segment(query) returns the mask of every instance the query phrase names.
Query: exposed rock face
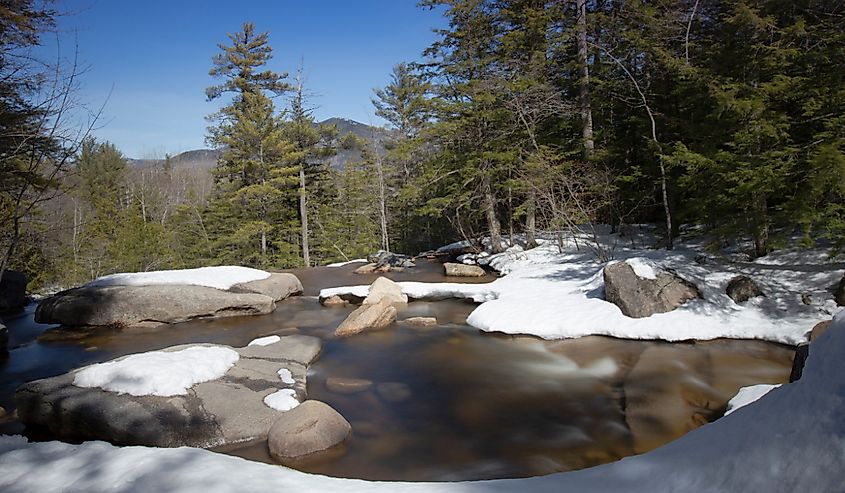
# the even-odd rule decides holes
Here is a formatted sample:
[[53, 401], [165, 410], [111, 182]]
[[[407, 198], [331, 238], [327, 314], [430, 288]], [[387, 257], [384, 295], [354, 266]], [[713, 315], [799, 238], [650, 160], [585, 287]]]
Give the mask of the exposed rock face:
[[416, 266], [410, 256], [379, 250], [376, 254], [368, 256], [368, 262], [376, 264], [377, 267], [387, 266], [393, 268], [407, 268]]
[[486, 273], [483, 268], [476, 265], [470, 265], [455, 263], [444, 263], [445, 276], [462, 277], [483, 277]]
[[327, 298], [321, 298], [320, 303], [325, 306], [343, 306], [349, 304], [349, 301], [342, 298], [338, 295], [333, 295]]
[[334, 334], [339, 337], [345, 337], [357, 334], [369, 329], [378, 329], [388, 326], [396, 320], [397, 310], [391, 305], [390, 300], [385, 298], [375, 304], [367, 305], [363, 305], [351, 313], [338, 327]]
[[689, 300], [702, 297], [699, 290], [691, 283], [668, 271], [659, 271], [656, 275], [656, 279], [651, 279], [639, 277], [627, 262], [618, 262], [613, 264], [605, 266], [603, 275], [604, 279], [606, 300], [617, 305], [626, 316], [634, 318], [646, 317], [654, 314], [667, 312], [672, 310]]
[[817, 323], [811, 330], [809, 334], [809, 342], [805, 342], [798, 345], [796, 349], [789, 381], [791, 383], [800, 379], [803, 374], [803, 370], [810, 353], [811, 343], [817, 339], [828, 330], [832, 323], [832, 319]]
[[845, 276], [843, 276], [838, 285], [836, 289], [834, 294], [835, 298], [834, 298], [838, 306], [845, 306]]
[[403, 320], [403, 322], [416, 326], [436, 326], [438, 323], [437, 319], [433, 317], [412, 317]]
[[270, 454], [273, 458], [282, 463], [288, 463], [327, 450], [340, 444], [348, 437], [351, 431], [351, 427], [347, 420], [327, 404], [314, 400], [308, 400], [295, 408], [279, 416], [269, 431], [268, 444]]
[[128, 326], [153, 323], [176, 323], [199, 318], [268, 314], [276, 308], [273, 298], [262, 294], [234, 293], [207, 287], [188, 285], [158, 285], [154, 286], [127, 286], [81, 287], [61, 292], [41, 302], [35, 312], [35, 321], [39, 323], [60, 324], [68, 326], [105, 325]]
[[363, 304], [368, 305], [376, 304], [385, 298], [391, 303], [407, 303], [408, 299], [407, 295], [403, 294], [401, 288], [396, 282], [384, 277], [380, 277], [370, 285], [368, 296], [364, 299]]
[[750, 278], [746, 276], [737, 276], [730, 280], [727, 286], [726, 291], [727, 295], [736, 303], [742, 303], [752, 298], [765, 295], [756, 283]]
[[295, 275], [288, 273], [271, 273], [270, 277], [260, 280], [235, 285], [228, 290], [235, 293], [252, 293], [265, 295], [270, 297], [276, 302], [281, 301], [293, 295], [297, 295], [303, 293], [303, 287], [300, 281]]
[[13, 311], [23, 307], [27, 302], [26, 292], [27, 280], [25, 275], [21, 272], [9, 270], [5, 270], [0, 281], [0, 312]]
[[326, 379], [326, 387], [329, 391], [341, 394], [352, 394], [362, 392], [370, 388], [373, 382], [365, 379], [331, 377]]
[[[193, 385], [187, 394], [165, 397], [120, 394], [96, 388], [75, 387], [72, 383], [76, 372], [23, 384], [17, 391], [15, 397], [20, 418], [25, 424], [45, 427], [55, 434], [70, 439], [100, 439], [123, 445], [141, 445], [163, 447], [189, 446], [210, 447], [265, 438], [270, 428], [281, 413], [264, 404], [263, 398], [283, 388], [293, 388], [299, 401], [306, 399], [306, 367], [315, 359], [320, 350], [320, 340], [314, 337], [297, 335], [282, 338], [280, 342], [266, 346], [253, 346], [236, 349], [241, 358], [221, 379]], [[290, 370], [294, 384], [283, 383], [278, 373], [281, 368]], [[166, 350], [175, 351], [189, 346], [176, 346]]]

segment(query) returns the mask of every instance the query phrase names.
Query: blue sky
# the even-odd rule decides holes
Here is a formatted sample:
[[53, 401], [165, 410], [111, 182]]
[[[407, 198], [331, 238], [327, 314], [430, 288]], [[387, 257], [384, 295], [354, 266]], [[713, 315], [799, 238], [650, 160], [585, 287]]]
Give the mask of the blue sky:
[[366, 123], [383, 124], [374, 115], [370, 100], [373, 88], [387, 84], [394, 63], [421, 59], [421, 52], [437, 38], [432, 29], [446, 26], [440, 12], [417, 8], [415, 0], [310, 1], [306, 0], [219, 1], [215, 0], [59, 0], [55, 8], [65, 14], [58, 18], [59, 36], [45, 36], [42, 56], [55, 59], [57, 46], [64, 56], [72, 54], [77, 44], [80, 59], [89, 69], [83, 76], [79, 99], [93, 109], [107, 102], [95, 137], [115, 143], [129, 158], [157, 157], [203, 147], [206, 124], [204, 117], [215, 110], [216, 105], [205, 101], [204, 88], [214, 83], [208, 75], [212, 56], [218, 51], [217, 44], [229, 41], [225, 34], [239, 30], [243, 22], [252, 21], [260, 31], [269, 31], [274, 54], [270, 69], [293, 74], [303, 59], [308, 87], [314, 95], [314, 115], [319, 121], [336, 115]]

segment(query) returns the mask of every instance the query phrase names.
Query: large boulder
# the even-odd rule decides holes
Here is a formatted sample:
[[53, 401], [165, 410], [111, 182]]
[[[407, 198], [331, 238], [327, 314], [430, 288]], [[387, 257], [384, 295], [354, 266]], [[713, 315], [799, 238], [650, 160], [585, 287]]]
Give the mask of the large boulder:
[[272, 273], [268, 278], [234, 285], [228, 290], [237, 293], [252, 293], [265, 295], [270, 297], [276, 302], [281, 301], [293, 295], [297, 295], [303, 293], [303, 287], [300, 281], [295, 275], [288, 273]]
[[407, 268], [416, 266], [411, 256], [379, 250], [376, 254], [368, 255], [368, 262], [376, 264], [377, 267], [387, 266], [391, 268]]
[[42, 301], [36, 310], [35, 321], [39, 323], [73, 326], [130, 326], [182, 322], [199, 318], [204, 318], [267, 314], [275, 309], [274, 298], [263, 294], [245, 293], [235, 293], [202, 286], [186, 285], [156, 285], [152, 286], [85, 286], [64, 291]]
[[[64, 375], [30, 382], [19, 387], [15, 395], [19, 416], [24, 423], [45, 428], [57, 436], [68, 439], [103, 440], [122, 445], [214, 447], [266, 438], [269, 429], [282, 413], [264, 404], [264, 398], [282, 389], [291, 389], [299, 402], [306, 399], [306, 376], [308, 366], [320, 351], [320, 339], [308, 336], [297, 335], [282, 338], [275, 344], [234, 349], [240, 358], [221, 378], [192, 385], [185, 394], [163, 397], [152, 395], [136, 396], [109, 391], [96, 387], [81, 387], [74, 385], [74, 378], [81, 369]], [[169, 347], [165, 351], [175, 351], [203, 345]]]
[[664, 313], [673, 310], [685, 302], [702, 296], [696, 286], [670, 271], [660, 270], [653, 272], [653, 276], [643, 276], [637, 273], [628, 262], [618, 262], [605, 266], [603, 274], [606, 300], [617, 305], [626, 316], [634, 318], [648, 317], [656, 313]]
[[371, 284], [367, 297], [363, 301], [363, 305], [369, 305], [376, 304], [385, 298], [391, 303], [407, 303], [408, 299], [407, 295], [403, 294], [400, 286], [395, 282], [385, 277], [380, 277]]
[[351, 427], [348, 421], [334, 409], [325, 403], [314, 400], [309, 400], [278, 417], [268, 434], [268, 445], [270, 456], [282, 463], [289, 463], [317, 453], [326, 451], [340, 444], [350, 435]]
[[462, 277], [483, 277], [486, 273], [483, 268], [476, 265], [470, 265], [459, 263], [444, 263], [445, 276]]
[[335, 335], [339, 337], [346, 337], [360, 333], [368, 329], [377, 329], [386, 327], [396, 320], [397, 312], [396, 308], [392, 306], [389, 299], [385, 298], [375, 304], [363, 305], [351, 313], [336, 329]]
[[736, 303], [742, 303], [754, 297], [765, 296], [764, 294], [757, 284], [750, 278], [746, 276], [736, 276], [729, 281], [726, 290], [727, 295]]
[[23, 307], [28, 301], [26, 294], [27, 280], [25, 275], [21, 272], [10, 270], [5, 270], [0, 281], [0, 312], [13, 311]]

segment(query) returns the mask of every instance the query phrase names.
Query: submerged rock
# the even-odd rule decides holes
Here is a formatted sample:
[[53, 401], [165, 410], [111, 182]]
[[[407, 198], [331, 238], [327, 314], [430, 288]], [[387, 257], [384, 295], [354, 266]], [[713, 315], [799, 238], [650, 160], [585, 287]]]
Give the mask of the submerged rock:
[[482, 277], [486, 275], [484, 269], [476, 265], [470, 265], [455, 263], [445, 263], [444, 266], [445, 275], [453, 277]]
[[617, 305], [626, 316], [634, 318], [648, 317], [656, 313], [664, 313], [673, 310], [685, 302], [697, 298], [701, 298], [701, 294], [695, 285], [687, 281], [670, 271], [662, 270], [655, 273], [654, 278], [642, 277], [635, 272], [633, 267], [626, 262], [618, 262], [605, 266], [603, 274], [604, 279], [606, 300]]
[[401, 288], [396, 282], [384, 277], [380, 277], [371, 284], [367, 297], [363, 301], [363, 305], [369, 305], [376, 304], [385, 299], [392, 303], [407, 303], [408, 299], [407, 295], [403, 294]]
[[385, 298], [375, 304], [367, 305], [363, 305], [351, 313], [336, 329], [335, 335], [339, 337], [346, 337], [360, 333], [367, 329], [377, 329], [386, 327], [396, 320], [397, 310], [391, 305], [390, 300]]
[[332, 377], [326, 379], [326, 387], [329, 391], [341, 394], [352, 394], [362, 392], [368, 389], [372, 386], [373, 382], [369, 380], [363, 379]]
[[[297, 335], [285, 337], [275, 344], [234, 349], [240, 358], [221, 378], [192, 385], [185, 394], [162, 397], [150, 395], [135, 396], [109, 391], [96, 387], [78, 387], [73, 384], [77, 371], [24, 384], [16, 391], [15, 398], [21, 422], [46, 428], [56, 435], [68, 439], [103, 440], [122, 445], [141, 445], [163, 447], [191, 446], [198, 447], [212, 447], [265, 438], [270, 428], [281, 413], [264, 404], [263, 398], [283, 388], [293, 389], [298, 400], [306, 400], [306, 369], [320, 351], [320, 340], [314, 337]], [[200, 345], [170, 347], [163, 351], [176, 351]]]
[[326, 298], [320, 298], [320, 303], [325, 306], [341, 306], [348, 305], [350, 302], [344, 299], [338, 295], [333, 295]]
[[727, 295], [736, 303], [742, 303], [752, 298], [765, 295], [756, 283], [750, 278], [746, 276], [737, 276], [732, 278], [728, 284], [726, 290]]
[[403, 320], [403, 322], [416, 326], [435, 326], [439, 323], [435, 317], [412, 317]]
[[21, 272], [10, 270], [5, 270], [0, 281], [0, 312], [4, 312], [17, 310], [25, 306], [28, 301], [26, 294], [27, 280], [25, 275]]
[[386, 382], [377, 384], [376, 390], [383, 399], [389, 402], [398, 402], [403, 401], [411, 397], [411, 390], [406, 384], [399, 382]]
[[284, 464], [318, 453], [326, 451], [340, 444], [350, 435], [351, 427], [348, 421], [334, 409], [325, 403], [314, 400], [308, 400], [291, 410], [286, 412], [277, 418], [269, 431], [268, 438], [268, 446], [270, 454], [274, 459]]

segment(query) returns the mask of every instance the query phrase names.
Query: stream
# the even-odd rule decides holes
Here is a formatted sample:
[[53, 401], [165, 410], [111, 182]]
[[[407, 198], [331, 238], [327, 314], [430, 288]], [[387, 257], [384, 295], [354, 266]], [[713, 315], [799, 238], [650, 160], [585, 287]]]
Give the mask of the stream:
[[[791, 347], [759, 341], [732, 340], [680, 343], [625, 340], [594, 336], [562, 341], [544, 341], [535, 337], [482, 333], [464, 322], [476, 305], [465, 300], [413, 301], [400, 311], [395, 326], [343, 339], [333, 338], [334, 329], [355, 307], [322, 307], [316, 297], [321, 288], [373, 282], [378, 276], [351, 273], [360, 263], [342, 267], [290, 270], [301, 279], [306, 293], [279, 303], [275, 312], [269, 315], [194, 321], [151, 329], [80, 331], [73, 337], [33, 322], [34, 304], [18, 315], [3, 318], [10, 336], [8, 357], [0, 362], [0, 403], [10, 415], [14, 408], [13, 395], [17, 385], [123, 355], [187, 343], [204, 342], [241, 346], [262, 335], [312, 334], [325, 340], [322, 353], [308, 371], [308, 396], [334, 406], [352, 425], [353, 433], [343, 446], [330, 454], [296, 465], [304, 471], [335, 476], [379, 480], [435, 481], [526, 477], [590, 467], [654, 449], [722, 416], [727, 402], [742, 385], [788, 382], [794, 351]], [[393, 279], [432, 282], [489, 282], [495, 278], [445, 278], [439, 264], [421, 260], [416, 268], [384, 275]], [[265, 441], [217, 451], [271, 464]], [[353, 378], [373, 382], [367, 389], [350, 394], [329, 390], [329, 378]], [[23, 433], [34, 439], [47, 439], [8, 416], [0, 419], [0, 433]], [[400, 320], [417, 316], [437, 317], [438, 325], [431, 327], [410, 326]]]

